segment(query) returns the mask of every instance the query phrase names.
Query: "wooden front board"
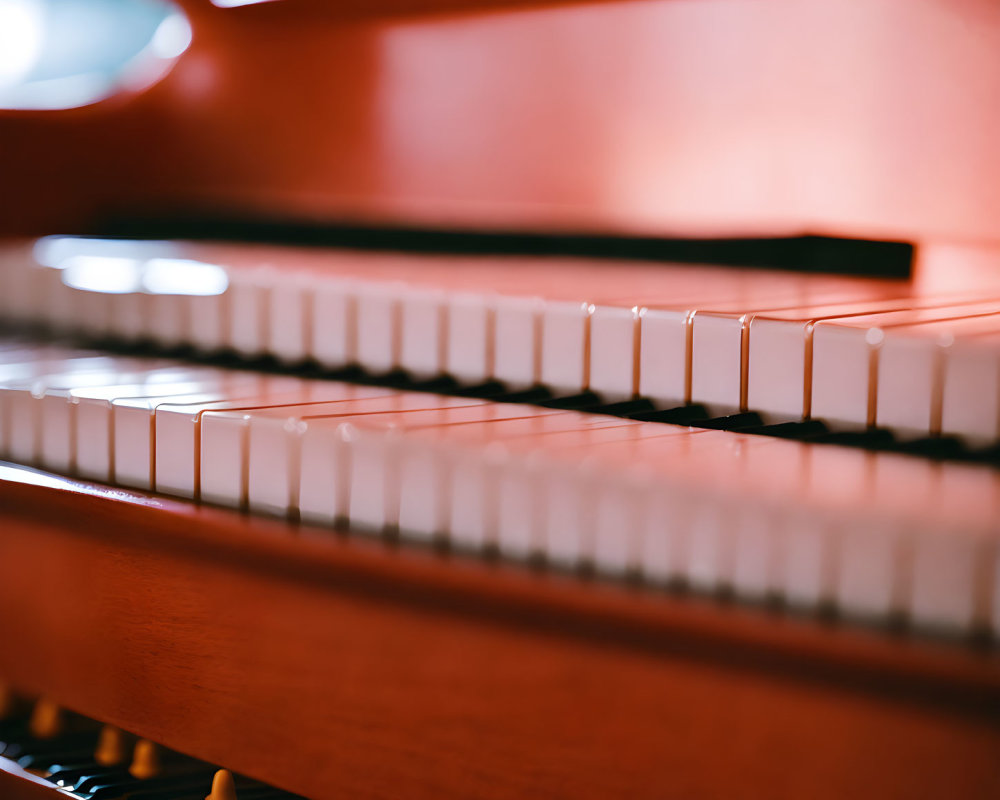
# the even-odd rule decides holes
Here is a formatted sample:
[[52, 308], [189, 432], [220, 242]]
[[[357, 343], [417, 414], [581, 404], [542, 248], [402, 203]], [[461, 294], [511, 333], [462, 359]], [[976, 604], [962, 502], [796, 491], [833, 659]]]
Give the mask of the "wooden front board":
[[1000, 670], [996, 654], [959, 643], [923, 641], [861, 628], [818, 623], [770, 612], [474, 561], [97, 487], [4, 466], [0, 487], [0, 677], [25, 691], [44, 693], [75, 710], [309, 797], [678, 797], [998, 797], [1000, 793]]

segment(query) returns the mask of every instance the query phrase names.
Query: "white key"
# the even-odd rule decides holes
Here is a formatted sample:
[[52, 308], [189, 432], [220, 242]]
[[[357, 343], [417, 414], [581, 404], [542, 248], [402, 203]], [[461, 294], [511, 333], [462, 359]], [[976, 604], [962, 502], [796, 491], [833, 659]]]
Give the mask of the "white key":
[[645, 494], [635, 480], [630, 480], [626, 477], [616, 480], [607, 480], [600, 469], [591, 464], [590, 477], [586, 482], [595, 493], [596, 503], [593, 538], [589, 559], [599, 573], [621, 576], [639, 568], [640, 539], [643, 533], [644, 502]]
[[314, 524], [325, 525], [341, 524], [348, 519], [350, 511], [350, 454], [345, 444], [345, 437], [352, 435], [353, 429], [349, 424], [312, 424], [305, 422], [301, 429], [300, 449], [302, 466], [300, 477], [298, 507], [301, 519]]
[[112, 481], [114, 470], [114, 445], [113, 404], [117, 400], [183, 396], [206, 391], [219, 385], [221, 378], [199, 377], [197, 369], [184, 374], [184, 370], [180, 369], [146, 375], [141, 383], [83, 388], [77, 387], [69, 391], [69, 399], [74, 407], [71, 413], [75, 415], [75, 438], [74, 445], [76, 474], [85, 478], [107, 482]]
[[929, 336], [896, 335], [890, 330], [881, 346], [878, 359], [876, 425], [892, 429], [898, 433], [913, 436], [927, 436], [936, 425], [935, 412], [936, 383], [939, 377], [939, 364], [943, 357], [937, 339]]
[[732, 559], [733, 566], [730, 584], [738, 595], [757, 600], [762, 600], [777, 589], [778, 553], [781, 547], [782, 517], [770, 504], [747, 499], [741, 513], [735, 517], [732, 541], [733, 550]]
[[692, 322], [691, 387], [691, 400], [696, 403], [703, 403], [730, 411], [738, 410], [741, 406], [742, 378], [742, 342], [744, 318], [733, 315], [719, 315], [695, 313]]
[[[249, 411], [247, 453], [249, 464], [247, 498], [249, 509], [255, 512], [280, 516], [294, 515], [298, 508], [299, 487], [302, 470], [309, 471], [310, 465], [302, 460], [302, 437], [309, 426], [351, 417], [358, 413], [373, 413], [397, 403], [397, 394], [390, 390], [330, 382], [314, 388], [313, 397], [323, 396], [324, 401], [300, 405], [281, 405]], [[209, 411], [208, 418], [216, 413]]]
[[269, 294], [270, 288], [278, 278], [268, 269], [244, 269], [232, 272], [229, 288], [229, 327], [225, 344], [244, 356], [253, 357], [265, 354], [267, 349], [267, 339], [270, 328], [268, 318], [270, 307]]
[[482, 295], [457, 293], [451, 296], [447, 309], [448, 322], [447, 373], [457, 379], [470, 384], [482, 383], [493, 378], [493, 358], [495, 317], [494, 298]]
[[883, 618], [903, 612], [901, 560], [903, 556], [904, 533], [891, 520], [860, 516], [845, 522], [837, 529], [838, 537], [836, 603], [845, 615], [873, 619]]
[[962, 436], [973, 444], [988, 445], [1000, 438], [1000, 337], [986, 337], [954, 343], [947, 351], [943, 368], [942, 413], [942, 433]]
[[359, 284], [357, 290], [357, 361], [364, 369], [377, 373], [389, 372], [399, 366], [401, 309], [400, 298], [406, 291], [405, 284]]
[[539, 517], [542, 505], [541, 474], [528, 463], [520, 459], [512, 459], [499, 475], [495, 490], [497, 499], [496, 510], [496, 541], [500, 552], [506, 556], [517, 559], [526, 559], [539, 549], [540, 530], [541, 524]]
[[639, 332], [639, 310], [598, 305], [591, 316], [591, 338], [590, 389], [610, 399], [625, 399], [633, 396], [637, 385], [635, 357], [636, 343]]
[[690, 509], [694, 501], [690, 490], [679, 491], [675, 488], [652, 475], [647, 482], [645, 508], [641, 534], [639, 567], [645, 579], [652, 582], [662, 584], [673, 582], [684, 576], [684, 568], [689, 537]]
[[787, 420], [799, 420], [806, 414], [812, 393], [807, 396], [806, 354], [808, 347], [808, 323], [756, 317], [750, 321], [749, 330], [747, 389], [747, 409]]
[[208, 391], [189, 395], [154, 398], [143, 397], [135, 398], [115, 398], [111, 404], [112, 425], [114, 429], [112, 466], [112, 481], [121, 485], [151, 491], [155, 484], [155, 434], [154, 413], [158, 405], [165, 403], [200, 403], [216, 401], [222, 396], [217, 392]]
[[446, 336], [447, 332], [446, 295], [443, 291], [409, 288], [402, 297], [402, 322], [400, 366], [415, 377], [423, 379], [432, 378], [444, 372], [447, 348]]
[[341, 368], [357, 361], [357, 303], [355, 295], [355, 284], [348, 280], [324, 277], [315, 279], [312, 290], [313, 311], [310, 355], [323, 365], [332, 368]]
[[525, 388], [537, 384], [540, 379], [540, 334], [543, 305], [538, 298], [502, 297], [495, 301], [495, 359], [493, 377], [513, 388]]
[[654, 309], [643, 309], [641, 316], [641, 333], [639, 394], [667, 407], [680, 405], [686, 402], [687, 386], [688, 356], [687, 345], [689, 312]]
[[69, 434], [69, 412], [66, 390], [78, 386], [98, 386], [114, 382], [119, 369], [123, 371], [136, 362], [125, 359], [118, 361], [108, 358], [82, 358], [63, 361], [56, 370], [25, 381], [10, 383], [0, 389], [0, 400], [3, 416], [4, 440], [8, 457], [21, 463], [40, 465], [43, 435], [42, 412], [42, 401], [46, 393], [61, 392], [62, 419], [52, 419], [53, 430], [49, 437]]
[[400, 492], [398, 524], [401, 533], [411, 540], [430, 541], [445, 535], [451, 488], [454, 478], [450, 468], [451, 461], [441, 447], [430, 447], [423, 440], [412, 440], [404, 438], [400, 442], [396, 452], [399, 475], [399, 488]]
[[595, 497], [582, 491], [583, 480], [578, 466], [547, 462], [535, 466], [536, 473], [543, 476], [545, 496], [543, 525], [539, 538], [548, 562], [567, 568], [573, 568], [583, 560], [581, 535], [586, 519], [592, 519], [595, 512]]
[[813, 418], [859, 427], [867, 425], [872, 419], [869, 406], [869, 380], [875, 348], [879, 347], [884, 337], [883, 331], [877, 327], [867, 329], [842, 327], [821, 322], [816, 324], [813, 331], [813, 369], [811, 407]]
[[590, 317], [594, 307], [586, 302], [546, 302], [542, 314], [541, 361], [541, 383], [553, 390], [570, 393], [578, 393], [587, 389], [589, 384], [589, 370], [588, 345]]
[[269, 303], [268, 322], [269, 327], [268, 352], [286, 363], [296, 363], [306, 359], [312, 349], [309, 339], [313, 331], [312, 317], [313, 311], [313, 300], [308, 281], [309, 275], [293, 275], [277, 277], [266, 294]]
[[953, 531], [942, 537], [937, 531], [922, 529], [918, 526], [911, 530], [913, 552], [912, 585], [908, 611], [912, 621], [922, 627], [949, 630], [971, 631], [985, 627], [989, 621], [987, 604], [993, 589], [985, 583], [988, 574], [980, 566], [989, 556], [988, 536], [985, 531], [967, 530]]
[[[325, 384], [278, 376], [237, 375], [214, 395], [203, 398], [168, 400], [156, 405], [154, 422], [156, 439], [155, 460], [155, 486], [158, 491], [181, 496], [197, 498], [202, 485], [198, 479], [227, 481], [231, 473], [230, 462], [217, 464], [212, 460], [226, 458], [221, 445], [211, 446], [206, 439], [208, 426], [206, 422], [221, 413], [232, 413], [242, 418], [244, 411], [276, 405], [307, 402], [312, 399], [308, 388], [318, 384], [321, 388]], [[340, 384], [330, 384], [332, 392], [339, 393]]]
[[831, 548], [834, 535], [830, 528], [829, 514], [807, 506], [803, 506], [786, 513], [784, 523], [783, 556], [778, 584], [779, 590], [789, 605], [801, 608], [816, 608], [832, 603], [834, 593]]
[[190, 295], [180, 294], [156, 293], [148, 295], [144, 311], [147, 315], [144, 333], [157, 344], [163, 347], [175, 347], [191, 342]]

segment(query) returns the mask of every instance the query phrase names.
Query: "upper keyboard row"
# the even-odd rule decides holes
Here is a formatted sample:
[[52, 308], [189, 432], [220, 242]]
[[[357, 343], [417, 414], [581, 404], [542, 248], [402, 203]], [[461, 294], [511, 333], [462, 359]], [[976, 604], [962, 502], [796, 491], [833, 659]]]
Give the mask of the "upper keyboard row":
[[955, 435], [977, 446], [1000, 440], [1000, 290], [946, 295], [923, 293], [911, 284], [891, 281], [673, 265], [571, 261], [566, 259], [434, 256], [224, 245], [52, 237], [5, 247], [0, 254], [0, 316], [88, 336], [193, 346], [203, 351], [230, 350], [249, 357], [271, 355], [288, 362], [312, 360], [332, 369], [354, 364], [374, 373], [401, 369], [421, 378], [447, 374], [468, 385], [497, 380], [515, 388], [539, 385], [570, 394], [590, 390], [610, 399], [645, 396], [664, 408], [700, 402], [717, 411], [754, 410], [770, 420], [820, 419], [833, 425], [886, 427], [904, 436]]

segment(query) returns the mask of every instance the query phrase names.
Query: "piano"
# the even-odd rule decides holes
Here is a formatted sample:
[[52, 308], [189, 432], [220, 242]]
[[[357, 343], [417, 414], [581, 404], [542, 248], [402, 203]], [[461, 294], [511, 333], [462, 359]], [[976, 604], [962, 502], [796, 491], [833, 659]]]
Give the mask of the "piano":
[[1000, 303], [1000, 7], [988, 0], [545, 0], [158, 0], [147, 3], [20, 0], [0, 5], [0, 317], [0, 779], [2, 797], [160, 800], [375, 797], [996, 797], [1000, 792]]

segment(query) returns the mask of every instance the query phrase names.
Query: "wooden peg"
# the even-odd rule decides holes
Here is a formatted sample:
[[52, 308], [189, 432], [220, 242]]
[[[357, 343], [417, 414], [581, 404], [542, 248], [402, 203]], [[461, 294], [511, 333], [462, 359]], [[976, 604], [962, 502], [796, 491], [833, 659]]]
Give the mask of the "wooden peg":
[[101, 729], [94, 757], [96, 762], [103, 766], [112, 766], [124, 763], [128, 757], [128, 736], [120, 729], [111, 725], [104, 725]]
[[40, 739], [51, 739], [60, 735], [65, 727], [65, 715], [61, 706], [46, 698], [41, 698], [35, 703], [29, 724], [29, 730], [33, 737]]
[[210, 794], [204, 800], [237, 800], [237, 796], [233, 776], [228, 770], [220, 769], [214, 775]]
[[160, 748], [150, 740], [141, 739], [136, 743], [133, 753], [133, 758], [128, 772], [134, 777], [141, 780], [155, 777], [161, 771], [161, 759]]

